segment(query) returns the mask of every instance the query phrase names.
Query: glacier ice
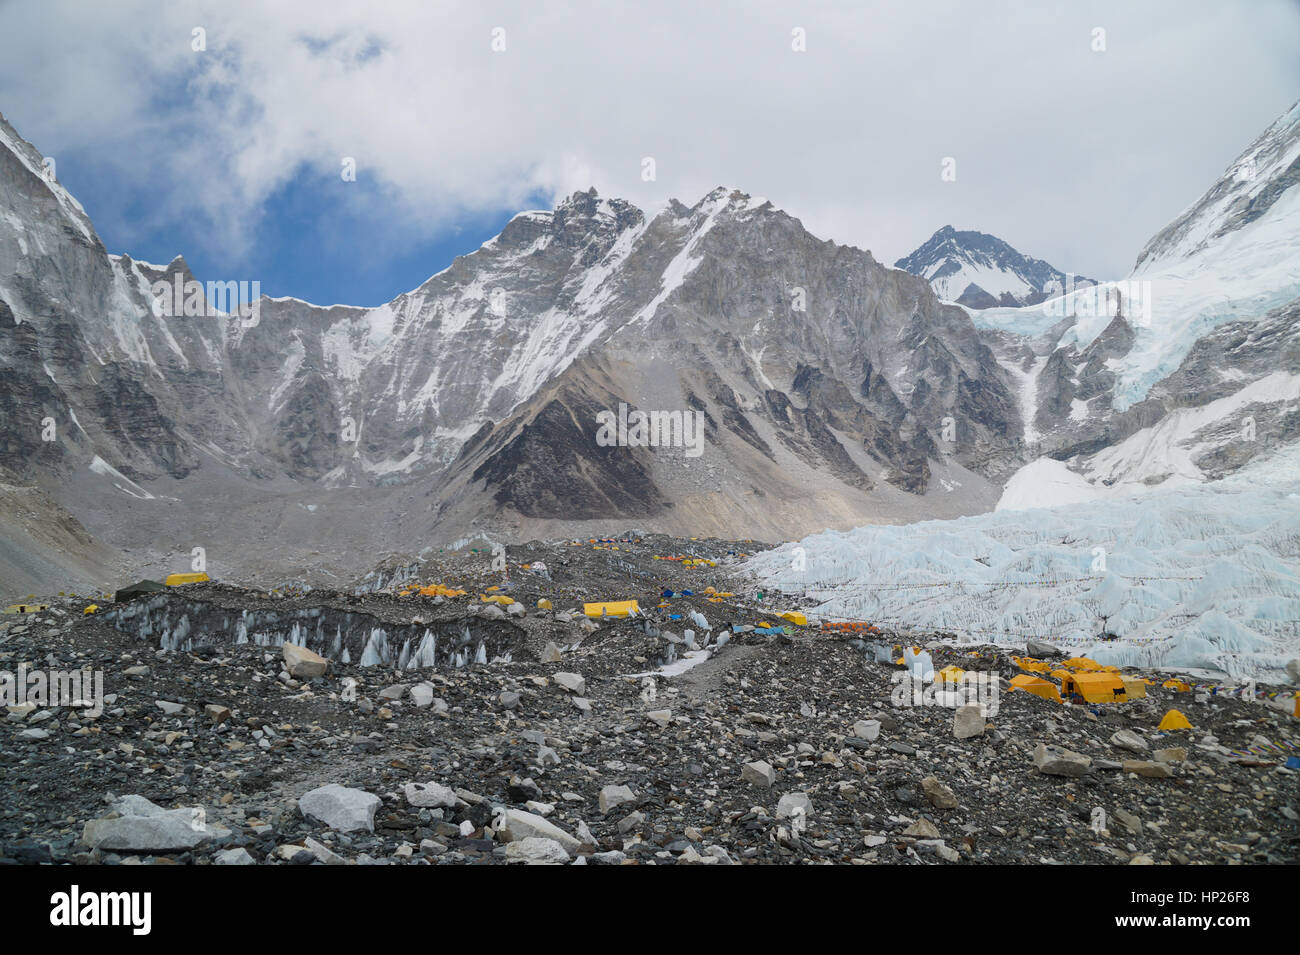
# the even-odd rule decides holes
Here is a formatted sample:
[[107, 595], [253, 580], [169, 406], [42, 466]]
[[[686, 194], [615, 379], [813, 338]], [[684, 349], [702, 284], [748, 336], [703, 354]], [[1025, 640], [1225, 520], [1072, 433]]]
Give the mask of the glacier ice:
[[963, 641], [1023, 645], [1026, 638], [1042, 639], [1108, 664], [1212, 671], [1240, 678], [1282, 679], [1286, 661], [1300, 655], [1300, 496], [1290, 487], [1231, 481], [1125, 498], [1110, 498], [1030, 510], [1000, 511], [952, 520], [823, 532], [754, 556], [745, 565], [771, 590], [804, 595], [818, 602], [817, 613], [826, 619], [864, 620], [892, 627], [954, 632]]

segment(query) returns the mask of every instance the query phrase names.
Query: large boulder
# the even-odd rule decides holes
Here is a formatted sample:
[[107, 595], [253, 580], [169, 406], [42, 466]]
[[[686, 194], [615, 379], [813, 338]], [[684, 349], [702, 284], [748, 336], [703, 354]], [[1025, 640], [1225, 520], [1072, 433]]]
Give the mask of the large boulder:
[[745, 763], [742, 769], [742, 779], [749, 784], [769, 789], [775, 782], [775, 773], [771, 765], [762, 760]]
[[1036, 768], [1043, 774], [1079, 777], [1088, 773], [1091, 767], [1090, 757], [1055, 746], [1050, 746], [1040, 742], [1033, 751], [1033, 761]]
[[801, 813], [806, 820], [812, 813], [812, 805], [810, 797], [805, 792], [792, 792], [782, 796], [778, 802], [775, 815], [778, 820], [793, 818], [796, 813]]
[[129, 795], [118, 798], [111, 805], [109, 815], [87, 822], [83, 831], [83, 841], [92, 848], [115, 851], [158, 852], [190, 849], [217, 836], [228, 835], [228, 831], [207, 825], [203, 810], [196, 808], [163, 809], [140, 795]]
[[585, 694], [585, 679], [579, 674], [567, 672], [558, 672], [553, 675], [552, 679], [559, 685], [570, 692], [580, 697]]
[[598, 803], [602, 814], [607, 814], [613, 809], [626, 803], [635, 802], [636, 798], [632, 790], [625, 785], [607, 785], [601, 789], [598, 798]]
[[541, 816], [520, 809], [504, 809], [494, 822], [496, 835], [500, 841], [508, 843], [533, 838], [554, 840], [568, 853], [575, 854], [583, 844], [576, 838]]
[[507, 843], [505, 856], [508, 863], [520, 863], [532, 865], [543, 865], [566, 864], [570, 857], [569, 853], [561, 843], [554, 839], [537, 837], [528, 837]]
[[304, 816], [318, 820], [336, 831], [347, 832], [361, 830], [374, 832], [374, 818], [381, 801], [378, 797], [361, 790], [331, 784], [306, 792], [298, 801], [298, 807]]
[[1110, 741], [1114, 746], [1138, 753], [1146, 752], [1149, 747], [1147, 742], [1138, 734], [1132, 730], [1122, 728], [1110, 736]]
[[466, 805], [465, 801], [458, 797], [453, 790], [436, 782], [422, 783], [412, 782], [406, 784], [404, 788], [404, 794], [409, 806], [420, 808], [444, 808], [453, 809]]
[[1026, 655], [1038, 659], [1044, 659], [1063, 656], [1063, 652], [1057, 646], [1040, 641], [1031, 639], [1027, 641]]
[[308, 680], [323, 676], [327, 671], [329, 664], [329, 660], [304, 647], [288, 643], [282, 645], [282, 652], [287, 672], [295, 679]]
[[969, 703], [957, 707], [954, 713], [953, 728], [953, 736], [958, 739], [964, 739], [984, 735], [986, 728], [986, 708], [980, 703]]

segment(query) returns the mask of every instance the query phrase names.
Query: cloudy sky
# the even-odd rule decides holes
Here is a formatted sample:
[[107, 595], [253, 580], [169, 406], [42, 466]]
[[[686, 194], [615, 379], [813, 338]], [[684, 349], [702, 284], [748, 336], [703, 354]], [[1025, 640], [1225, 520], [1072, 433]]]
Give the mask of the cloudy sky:
[[[0, 110], [44, 155], [55, 157], [59, 179], [83, 202], [110, 250], [161, 263], [182, 252], [201, 279], [260, 279], [264, 292], [329, 303], [377, 304], [415, 286], [492, 235], [515, 213], [592, 186], [652, 210], [670, 197], [692, 204], [717, 184], [768, 197], [818, 235], [867, 248], [891, 264], [944, 224], [990, 232], [1064, 269], [1108, 280], [1125, 274], [1145, 240], [1200, 195], [1247, 144], [1300, 96], [1300, 5], [1293, 0], [1066, 2], [650, 2], [638, 4], [559, 2], [246, 2], [12, 0], [0, 6]], [[940, 178], [945, 156], [956, 160], [956, 181]], [[345, 157], [355, 161], [355, 182], [342, 177]], [[642, 176], [647, 156], [654, 159], [654, 181]]]

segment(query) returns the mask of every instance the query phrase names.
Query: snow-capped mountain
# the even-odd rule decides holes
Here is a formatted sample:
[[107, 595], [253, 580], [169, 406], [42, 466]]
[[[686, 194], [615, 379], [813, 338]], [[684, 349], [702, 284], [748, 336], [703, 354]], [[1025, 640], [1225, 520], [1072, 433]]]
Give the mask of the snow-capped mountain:
[[[960, 309], [941, 304], [923, 281], [877, 263], [868, 253], [818, 240], [770, 203], [735, 190], [717, 189], [691, 208], [672, 202], [633, 238], [620, 267], [601, 276], [595, 292], [627, 319], [508, 417], [472, 441], [437, 493], [444, 509], [473, 506], [506, 507], [541, 527], [575, 516], [597, 519], [615, 512], [701, 533], [720, 533], [737, 523], [773, 531], [823, 522], [889, 519], [907, 513], [953, 513], [981, 498], [1015, 458], [1016, 444], [1000, 437], [1019, 420], [1007, 378]], [[599, 411], [622, 402], [634, 408], [679, 409], [704, 415], [708, 454], [695, 461], [680, 451], [600, 447], [591, 424]]]
[[1044, 301], [1054, 287], [1064, 290], [1068, 284], [1091, 285], [1093, 280], [1078, 276], [1068, 276], [1045, 261], [1025, 256], [1000, 238], [977, 231], [958, 231], [948, 224], [937, 231], [923, 244], [909, 255], [896, 261], [895, 266], [929, 281], [940, 299], [979, 309], [1001, 306], [1014, 307]]
[[1019, 392], [1026, 441], [1100, 487], [1146, 489], [1173, 480], [1197, 483], [1216, 478], [1277, 451], [1300, 436], [1300, 197], [1300, 110], [1298, 103], [1250, 145], [1203, 197], [1148, 243], [1131, 274], [1119, 282], [1079, 290], [1027, 308], [971, 310], [973, 321], [992, 332], [988, 340], [1007, 369], [1021, 380]]
[[[250, 560], [344, 569], [390, 549], [408, 550], [490, 526], [503, 538], [592, 533], [629, 520], [673, 533], [784, 538], [830, 528], [989, 511], [1019, 468], [1046, 454], [1089, 488], [1220, 478], [1295, 440], [1300, 423], [1296, 157], [1298, 113], [1294, 109], [1252, 146], [1254, 180], [1222, 182], [1147, 247], [1130, 289], [1078, 289], [1032, 306], [984, 309], [946, 304], [933, 283], [951, 251], [1022, 286], [974, 283], [991, 294], [1022, 293], [1066, 277], [987, 236], [943, 230], [910, 259], [923, 276], [882, 266], [867, 252], [818, 239], [769, 201], [721, 187], [690, 206], [675, 201], [649, 214], [625, 202], [578, 191], [551, 210], [520, 213], [494, 240], [381, 307], [319, 306], [288, 297], [231, 303], [219, 283], [198, 281], [181, 257], [161, 266], [107, 253], [77, 201], [46, 175], [41, 155], [0, 119], [0, 460], [6, 470], [43, 486], [67, 523], [128, 549], [187, 553], [197, 542], [242, 573]], [[701, 447], [601, 440], [600, 416], [631, 411], [700, 418]], [[1254, 444], [1237, 439], [1241, 417], [1250, 417]], [[186, 291], [161, 310], [159, 289]]]
[[[40, 154], [7, 126], [0, 156], [0, 440], [7, 469], [44, 485], [95, 534], [144, 545], [261, 534], [292, 525], [288, 545], [314, 551], [326, 538], [352, 536], [357, 550], [407, 546], [490, 522], [533, 534], [630, 517], [677, 532], [745, 526], [772, 537], [811, 527], [986, 509], [1017, 458], [1018, 411], [1008, 377], [961, 308], [941, 304], [925, 281], [878, 264], [868, 253], [817, 239], [769, 202], [721, 187], [690, 207], [673, 201], [651, 217], [625, 202], [579, 191], [548, 211], [520, 213], [496, 237], [413, 290], [380, 307], [319, 306], [289, 298], [220, 302], [222, 288], [192, 275], [183, 257], [161, 266], [108, 254], [74, 199], [43, 174]], [[623, 407], [701, 416], [708, 453], [698, 458], [681, 447], [606, 447], [598, 441], [597, 415]], [[366, 515], [298, 528], [320, 509], [362, 500], [353, 489], [367, 488]]]

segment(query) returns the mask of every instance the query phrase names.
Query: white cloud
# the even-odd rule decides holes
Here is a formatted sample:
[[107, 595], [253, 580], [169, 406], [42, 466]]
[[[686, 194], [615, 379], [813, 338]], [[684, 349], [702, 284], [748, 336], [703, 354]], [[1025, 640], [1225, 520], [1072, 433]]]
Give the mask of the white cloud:
[[[336, 176], [343, 156], [356, 157], [359, 175], [381, 184], [395, 228], [434, 233], [477, 211], [521, 207], [538, 191], [553, 197], [592, 185], [650, 208], [672, 196], [691, 203], [719, 183], [767, 196], [821, 236], [866, 247], [891, 264], [944, 223], [991, 232], [1063, 268], [1106, 278], [1125, 272], [1144, 241], [1202, 192], [1248, 142], [1294, 100], [1300, 87], [1300, 12], [1288, 3], [908, 3], [885, 9], [820, 3], [478, 4], [312, 2], [117, 2], [108, 6], [46, 0], [0, 7], [0, 79], [10, 120], [43, 150], [90, 150], [122, 177], [157, 188], [151, 229], [180, 214], [211, 218], [214, 237], [237, 245], [256, 225], [265, 198], [305, 168]], [[940, 161], [957, 158], [957, 182], [940, 181]], [[207, 52], [190, 51], [191, 29], [207, 30]], [[1107, 29], [1107, 52], [1091, 52], [1091, 30]], [[807, 53], [791, 51], [791, 29], [807, 31]], [[640, 179], [644, 156], [656, 158], [658, 181]], [[490, 49], [494, 27], [505, 28], [506, 51]]]

